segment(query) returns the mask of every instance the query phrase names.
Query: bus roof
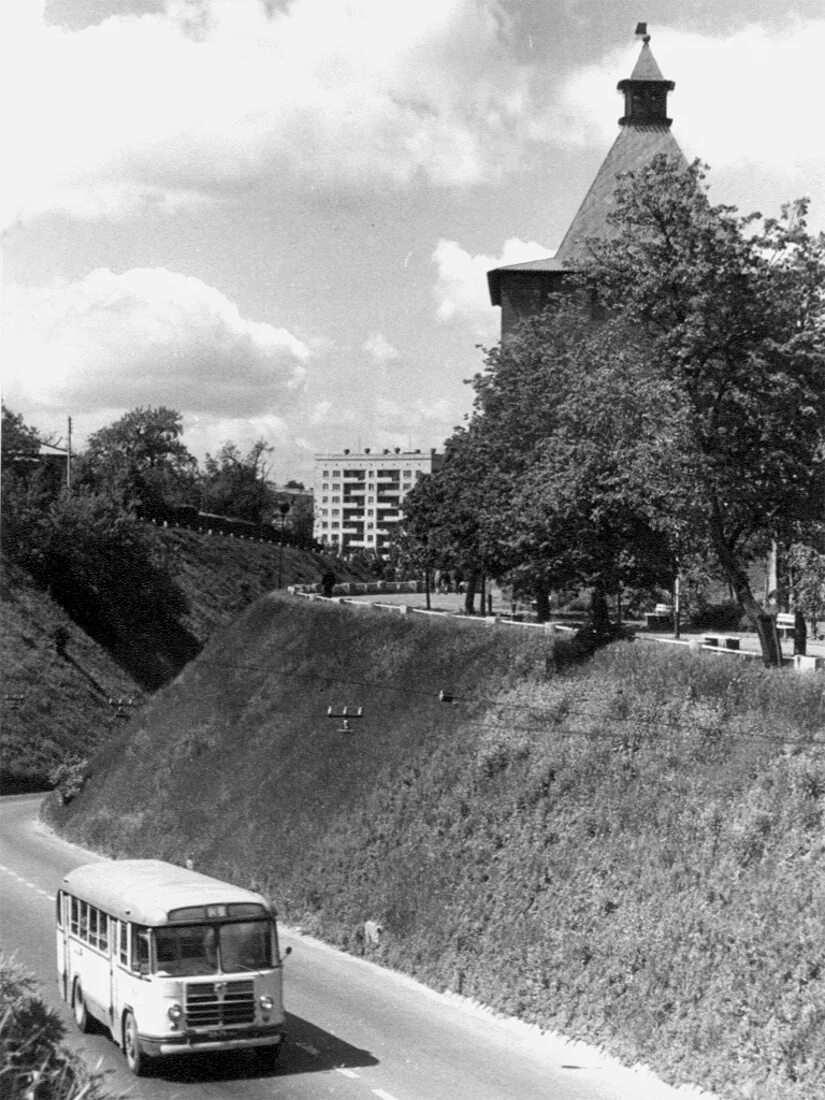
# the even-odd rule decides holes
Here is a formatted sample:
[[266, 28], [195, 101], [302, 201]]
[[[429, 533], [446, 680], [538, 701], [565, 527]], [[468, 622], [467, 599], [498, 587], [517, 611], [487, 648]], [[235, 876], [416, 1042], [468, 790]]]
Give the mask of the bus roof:
[[169, 910], [193, 906], [216, 905], [232, 903], [256, 903], [263, 906], [268, 914], [274, 915], [271, 905], [262, 895], [221, 881], [206, 875], [159, 860], [138, 859], [105, 861], [84, 865], [69, 872], [63, 879], [63, 889], [120, 919], [148, 925], [162, 925], [167, 923]]

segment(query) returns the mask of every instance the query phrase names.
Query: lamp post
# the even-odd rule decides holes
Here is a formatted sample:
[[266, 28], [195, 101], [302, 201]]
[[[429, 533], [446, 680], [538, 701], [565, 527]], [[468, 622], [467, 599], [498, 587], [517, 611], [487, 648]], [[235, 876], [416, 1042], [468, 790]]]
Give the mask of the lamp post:
[[285, 519], [290, 510], [290, 503], [284, 502], [279, 505], [280, 521], [280, 535], [278, 565], [278, 583], [277, 587], [280, 589], [282, 585], [283, 559]]

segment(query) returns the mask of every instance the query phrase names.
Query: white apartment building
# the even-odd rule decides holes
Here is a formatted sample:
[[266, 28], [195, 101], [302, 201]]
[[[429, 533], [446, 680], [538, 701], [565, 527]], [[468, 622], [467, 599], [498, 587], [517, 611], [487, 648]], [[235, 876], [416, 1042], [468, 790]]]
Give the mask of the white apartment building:
[[347, 451], [315, 455], [314, 502], [315, 513], [313, 534], [316, 540], [343, 552], [364, 549], [385, 554], [402, 516], [402, 502], [409, 491], [423, 475], [437, 469], [444, 457], [434, 451], [403, 451], [395, 450], [353, 452]]

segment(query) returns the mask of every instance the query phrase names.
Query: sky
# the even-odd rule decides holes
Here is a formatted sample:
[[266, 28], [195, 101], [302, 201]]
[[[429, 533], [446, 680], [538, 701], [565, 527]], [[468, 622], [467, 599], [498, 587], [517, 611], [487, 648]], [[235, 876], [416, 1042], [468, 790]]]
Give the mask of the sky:
[[640, 50], [635, 24], [646, 19], [655, 60], [677, 87], [668, 100], [674, 135], [687, 156], [710, 164], [711, 199], [774, 216], [788, 200], [811, 197], [810, 227], [825, 230], [825, 144], [822, 137], [825, 0], [553, 0], [3, 0], [0, 16], [0, 226], [2, 230], [3, 402], [44, 434], [65, 442], [71, 416], [74, 447], [133, 407], [166, 405], [182, 413], [185, 445], [200, 459], [232, 440], [244, 452], [259, 438], [273, 447], [271, 477], [312, 482], [313, 454], [352, 448], [438, 449], [473, 407], [470, 380], [499, 336], [500, 316], [486, 292], [488, 268], [553, 254], [617, 133], [622, 101], [615, 84], [629, 76]]

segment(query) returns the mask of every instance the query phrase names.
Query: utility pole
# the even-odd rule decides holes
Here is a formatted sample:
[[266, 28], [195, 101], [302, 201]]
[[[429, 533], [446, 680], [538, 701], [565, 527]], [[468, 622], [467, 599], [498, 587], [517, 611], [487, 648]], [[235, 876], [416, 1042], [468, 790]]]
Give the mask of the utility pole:
[[68, 420], [67, 451], [66, 484], [67, 492], [71, 493], [71, 471], [72, 449], [72, 419], [69, 415]]

